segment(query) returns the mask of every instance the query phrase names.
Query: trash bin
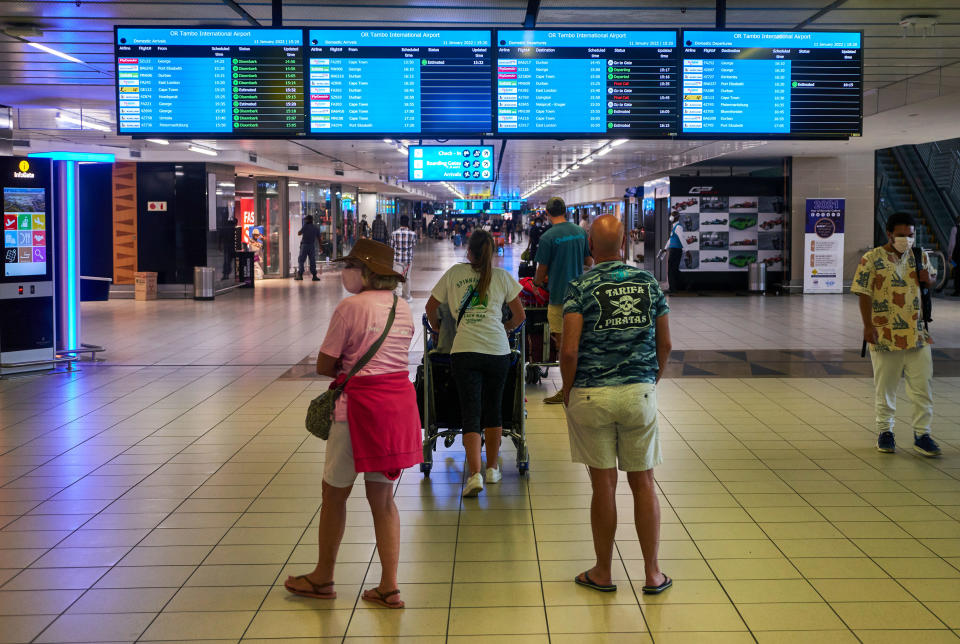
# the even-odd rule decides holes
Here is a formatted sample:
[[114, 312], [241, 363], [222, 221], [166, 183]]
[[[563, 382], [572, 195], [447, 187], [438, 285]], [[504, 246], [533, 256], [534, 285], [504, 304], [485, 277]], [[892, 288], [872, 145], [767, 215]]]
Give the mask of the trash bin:
[[214, 287], [215, 269], [211, 267], [196, 266], [194, 270], [194, 300], [214, 300]]
[[134, 272], [135, 292], [135, 300], [156, 300], [158, 296], [157, 279], [159, 275], [155, 272]]
[[754, 293], [764, 293], [766, 290], [766, 264], [762, 261], [756, 261], [748, 265], [748, 291]]

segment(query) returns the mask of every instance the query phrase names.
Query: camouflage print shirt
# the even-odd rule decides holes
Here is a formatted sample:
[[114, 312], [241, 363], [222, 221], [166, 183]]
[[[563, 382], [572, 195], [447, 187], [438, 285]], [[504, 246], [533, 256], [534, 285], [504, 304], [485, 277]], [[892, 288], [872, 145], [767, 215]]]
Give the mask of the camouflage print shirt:
[[659, 366], [656, 354], [656, 318], [667, 314], [669, 310], [665, 297], [656, 279], [649, 272], [618, 261], [610, 261], [596, 265], [593, 269], [571, 281], [567, 289], [563, 310], [564, 314], [577, 312], [583, 316], [583, 328], [579, 345], [577, 368], [574, 383], [574, 387], [596, 387], [640, 383], [655, 383]]
[[[923, 328], [922, 313], [915, 258], [911, 251], [900, 263], [900, 257], [881, 246], [864, 253], [857, 268], [851, 287], [851, 293], [871, 297], [873, 314], [872, 321], [878, 332], [878, 343], [871, 348], [876, 351], [892, 351], [918, 348], [932, 343], [929, 333]], [[923, 253], [923, 268], [929, 271], [935, 280], [935, 275], [927, 255]]]

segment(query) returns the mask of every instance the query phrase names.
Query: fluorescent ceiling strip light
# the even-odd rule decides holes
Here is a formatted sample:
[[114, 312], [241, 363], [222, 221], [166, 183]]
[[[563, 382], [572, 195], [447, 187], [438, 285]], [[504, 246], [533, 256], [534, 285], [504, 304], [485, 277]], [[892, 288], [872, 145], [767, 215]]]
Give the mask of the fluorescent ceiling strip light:
[[623, 144], [628, 142], [629, 139], [619, 139], [612, 141], [610, 144], [611, 147], [617, 147]]
[[81, 64], [86, 64], [85, 62], [77, 58], [42, 44], [34, 42], [26, 41], [26, 44], [36, 49], [40, 50], [69, 61]]
[[594, 160], [593, 156], [588, 156], [581, 161], [581, 164], [586, 165], [592, 163]]
[[162, 145], [169, 145], [169, 141], [162, 139], [149, 138], [144, 140], [146, 140], [146, 141]]
[[604, 156], [612, 151], [612, 147], [609, 146], [605, 146], [596, 152], [596, 156]]
[[201, 146], [194, 144], [190, 144], [187, 149], [194, 152], [211, 156], [218, 156], [218, 152], [214, 149]]

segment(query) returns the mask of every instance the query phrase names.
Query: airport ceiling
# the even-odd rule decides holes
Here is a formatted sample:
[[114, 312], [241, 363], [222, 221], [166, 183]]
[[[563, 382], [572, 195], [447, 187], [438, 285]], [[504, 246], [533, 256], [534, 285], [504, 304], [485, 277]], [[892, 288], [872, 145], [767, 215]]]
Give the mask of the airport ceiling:
[[[196, 0], [0, 0], [0, 103], [17, 108], [15, 136], [45, 147], [62, 144], [144, 148], [144, 158], [151, 158], [151, 145], [100, 132], [57, 129], [55, 109], [79, 110], [106, 123], [115, 123], [113, 91], [113, 25], [247, 26], [253, 21], [269, 27], [273, 8], [270, 1]], [[955, 0], [727, 0], [726, 27], [777, 30], [811, 29], [864, 30], [865, 91], [876, 90], [960, 62], [960, 2]], [[450, 26], [504, 28], [519, 28], [536, 4], [536, 27], [616, 28], [713, 28], [716, 16], [714, 0], [432, 0], [369, 0], [301, 1], [283, 3], [283, 24], [313, 27], [344, 25], [420, 28]], [[219, 149], [255, 153], [279, 166], [299, 164], [313, 168], [332, 168], [339, 163], [383, 177], [405, 177], [407, 159], [383, 141], [235, 141], [215, 143]], [[644, 176], [673, 163], [726, 154], [758, 153], [756, 144], [655, 141], [636, 141], [616, 148], [568, 181], [612, 181]], [[505, 152], [499, 189], [522, 191], [602, 145], [598, 140], [510, 141]], [[813, 154], [838, 144], [803, 143], [766, 146], [765, 157], [773, 152]], [[936, 16], [933, 29], [903, 28], [900, 21], [909, 16]], [[44, 44], [80, 59], [83, 64], [66, 61], [26, 45], [25, 40]], [[443, 188], [429, 187], [436, 196], [450, 196]], [[206, 159], [188, 154], [185, 158]]]

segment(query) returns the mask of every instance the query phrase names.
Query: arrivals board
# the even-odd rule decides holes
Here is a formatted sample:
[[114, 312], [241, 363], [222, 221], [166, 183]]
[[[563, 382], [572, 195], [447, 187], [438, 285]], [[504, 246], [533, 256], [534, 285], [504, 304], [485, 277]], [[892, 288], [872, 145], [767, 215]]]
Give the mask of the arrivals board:
[[862, 57], [860, 33], [822, 32], [700, 31], [683, 31], [682, 36], [682, 134], [709, 137], [714, 135], [757, 136], [794, 136], [802, 138], [859, 136], [862, 130]]
[[494, 147], [490, 145], [434, 145], [430, 146], [410, 145], [408, 149], [409, 181], [492, 181], [494, 177]]
[[243, 137], [269, 136], [279, 138], [302, 136], [305, 131], [302, 29], [156, 28], [135, 28], [117, 27], [115, 45], [117, 82], [118, 133], [135, 135]]
[[659, 137], [679, 134], [678, 99], [679, 80], [676, 31], [553, 31], [541, 30], [497, 31], [497, 131], [506, 136], [609, 135], [615, 137]]
[[358, 136], [378, 134], [441, 136], [446, 135], [492, 135], [492, 69], [491, 32], [487, 30], [438, 30], [332, 29], [328, 30], [310, 30], [307, 68], [310, 134]]

